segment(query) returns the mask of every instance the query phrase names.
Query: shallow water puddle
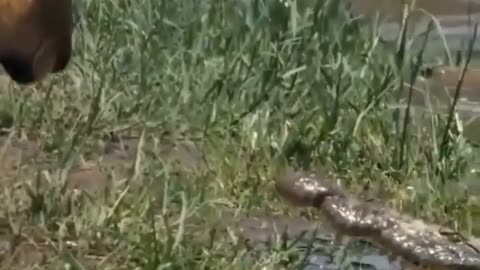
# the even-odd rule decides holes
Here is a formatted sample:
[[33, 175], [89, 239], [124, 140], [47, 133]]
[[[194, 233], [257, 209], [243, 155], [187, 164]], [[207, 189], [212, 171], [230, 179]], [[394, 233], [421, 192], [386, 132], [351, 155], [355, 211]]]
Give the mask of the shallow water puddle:
[[[424, 126], [429, 132], [433, 132], [431, 129], [431, 116], [435, 114], [447, 114], [453, 102], [458, 82], [462, 72], [462, 67], [455, 67], [441, 66], [433, 68], [430, 76], [419, 78], [413, 87], [412, 97], [411, 118], [415, 126]], [[463, 135], [469, 143], [476, 145], [480, 145], [480, 68], [472, 68], [467, 70], [460, 90], [455, 112], [456, 116], [454, 120], [459, 124]], [[451, 189], [457, 194], [462, 194], [468, 189], [469, 193], [480, 197], [480, 181], [478, 181], [478, 173], [473, 172], [480, 170], [480, 156], [473, 161], [472, 173], [468, 174], [462, 183], [452, 183]], [[410, 86], [406, 84], [399, 108], [405, 109]]]
[[[436, 0], [416, 0], [415, 5], [416, 9], [424, 9], [435, 16], [467, 15], [469, 13], [480, 12], [480, 1], [458, 0], [444, 0], [440, 1]], [[351, 3], [352, 11], [357, 14], [364, 14], [368, 16], [374, 16], [376, 12], [380, 12], [385, 15], [397, 19], [401, 17], [402, 5], [402, 0], [351, 0], [350, 3]], [[405, 3], [410, 3], [414, 1], [407, 1]]]
[[[445, 67], [434, 67], [431, 75], [427, 78], [423, 77], [419, 78], [413, 88], [412, 103], [414, 107], [413, 114], [414, 118], [418, 120], [420, 115], [432, 113], [447, 113], [453, 102], [457, 86], [461, 77], [462, 68], [456, 67]], [[456, 106], [456, 111], [458, 114], [458, 118], [461, 122], [463, 130], [463, 134], [471, 143], [480, 144], [479, 136], [480, 132], [480, 68], [471, 68], [466, 71], [460, 90], [458, 100]], [[407, 84], [401, 104], [401, 108], [406, 106], [409, 87]]]
[[[457, 51], [465, 52], [469, 43], [473, 36], [474, 24], [480, 22], [480, 1], [456, 0], [448, 0], [439, 2], [434, 0], [417, 0], [414, 10], [409, 15], [407, 31], [411, 43], [412, 52], [418, 52], [422, 45], [428, 29], [428, 24], [434, 18], [435, 23], [428, 37], [429, 39], [423, 57], [425, 62], [440, 62], [443, 64], [454, 64], [457, 60]], [[354, 15], [368, 18], [373, 21], [376, 15], [379, 14], [380, 22], [379, 33], [385, 40], [395, 42], [399, 36], [402, 11], [402, 1], [398, 0], [351, 0], [351, 10]], [[473, 60], [471, 62], [471, 66], [479, 66], [479, 62], [480, 40], [477, 38], [474, 44]]]
[[[325, 227], [321, 225], [321, 221], [311, 221], [301, 217], [294, 217], [278, 215], [273, 216], [265, 214], [261, 215], [238, 218], [236, 231], [242, 239], [246, 241], [251, 248], [258, 251], [269, 250], [271, 245], [275, 246], [275, 242], [285, 240], [281, 238], [286, 236], [287, 241], [299, 241], [295, 244], [295, 248], [303, 251], [307, 249], [310, 244], [312, 245], [312, 254], [307, 258], [303, 270], [318, 270], [322, 269], [339, 270], [343, 268], [332, 260], [332, 256], [327, 251], [333, 243], [334, 234]], [[383, 254], [378, 250], [363, 243], [359, 243], [361, 252], [355, 252], [349, 261], [351, 269], [387, 270], [395, 270], [400, 269], [397, 263], [391, 261]], [[339, 247], [335, 247], [335, 251]]]

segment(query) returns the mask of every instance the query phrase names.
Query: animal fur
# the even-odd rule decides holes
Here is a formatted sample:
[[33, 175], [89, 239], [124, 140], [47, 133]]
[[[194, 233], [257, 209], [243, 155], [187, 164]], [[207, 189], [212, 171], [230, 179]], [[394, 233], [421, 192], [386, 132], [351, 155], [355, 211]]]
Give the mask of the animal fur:
[[72, 0], [0, 0], [0, 62], [11, 78], [20, 83], [29, 83], [40, 80], [50, 73], [62, 71], [67, 65], [71, 57], [73, 24], [72, 15]]

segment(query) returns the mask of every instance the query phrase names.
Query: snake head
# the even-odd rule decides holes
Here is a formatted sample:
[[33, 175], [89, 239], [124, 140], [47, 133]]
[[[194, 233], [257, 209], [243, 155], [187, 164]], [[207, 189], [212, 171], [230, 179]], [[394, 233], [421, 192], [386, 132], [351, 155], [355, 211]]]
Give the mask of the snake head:
[[336, 187], [332, 185], [318, 175], [317, 174], [303, 171], [294, 171], [289, 169], [280, 177], [276, 183], [276, 188], [280, 195], [282, 196], [295, 206], [308, 207], [320, 207], [325, 199], [330, 196], [343, 196], [343, 193]]

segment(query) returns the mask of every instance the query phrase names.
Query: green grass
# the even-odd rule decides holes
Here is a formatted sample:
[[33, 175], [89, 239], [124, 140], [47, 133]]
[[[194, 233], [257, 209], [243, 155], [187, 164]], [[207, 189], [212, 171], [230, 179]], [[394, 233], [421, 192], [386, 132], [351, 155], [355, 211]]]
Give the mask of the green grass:
[[[290, 250], [280, 242], [253, 260], [244, 259], [251, 251], [235, 233], [235, 224], [241, 215], [264, 213], [298, 216], [298, 210], [291, 208], [276, 194], [273, 185], [278, 170], [287, 164], [305, 168], [325, 167], [342, 178], [352, 193], [359, 194], [364, 186], [381, 187], [377, 195], [390, 205], [418, 217], [452, 226], [465, 233], [480, 232], [474, 225], [480, 221], [474, 196], [450, 191], [474, 167], [478, 155], [446, 115], [436, 115], [424, 126], [406, 125], [393, 106], [403, 82], [409, 82], [420, 56], [403, 47], [385, 46], [372, 27], [362, 30], [370, 22], [352, 18], [337, 1], [321, 1], [312, 9], [301, 8], [301, 14], [275, 1], [237, 1], [231, 0], [175, 1], [131, 0], [127, 1], [78, 1], [73, 59], [67, 71], [38, 85], [21, 89], [12, 83], [0, 100], [4, 110], [13, 117], [15, 129], [38, 141], [49, 157], [48, 161], [36, 157], [26, 161], [13, 185], [8, 185], [0, 196], [4, 206], [0, 211], [8, 235], [16, 239], [31, 238], [46, 245], [40, 250], [49, 255], [39, 269], [280, 269], [290, 269], [300, 261], [302, 254]], [[98, 162], [114, 183], [111, 188], [94, 196], [64, 188], [62, 174], [80, 158]], [[101, 160], [102, 149], [111, 134], [120, 135], [127, 133], [138, 137], [140, 146], [125, 162]], [[179, 166], [165, 159], [164, 145], [187, 143], [197, 145], [193, 167]], [[127, 174], [114, 173], [120, 166]], [[315, 218], [315, 210], [307, 210], [308, 214]]]

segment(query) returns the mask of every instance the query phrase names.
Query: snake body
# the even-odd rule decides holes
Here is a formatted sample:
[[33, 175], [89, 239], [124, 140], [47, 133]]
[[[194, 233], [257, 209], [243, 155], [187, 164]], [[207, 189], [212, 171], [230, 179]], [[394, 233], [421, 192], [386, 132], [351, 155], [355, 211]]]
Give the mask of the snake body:
[[295, 205], [303, 207], [314, 207], [320, 210], [324, 217], [336, 234], [336, 238], [341, 241], [346, 237], [353, 238], [360, 238], [368, 241], [380, 248], [389, 252], [392, 257], [399, 257], [411, 265], [419, 265], [424, 269], [467, 270], [480, 270], [480, 254], [466, 244], [453, 242], [434, 229], [435, 225], [428, 225], [420, 220], [411, 218], [374, 203], [361, 201], [345, 193], [337, 186], [313, 173], [301, 171], [290, 171], [283, 175], [276, 183], [276, 187], [280, 195]]

